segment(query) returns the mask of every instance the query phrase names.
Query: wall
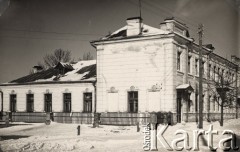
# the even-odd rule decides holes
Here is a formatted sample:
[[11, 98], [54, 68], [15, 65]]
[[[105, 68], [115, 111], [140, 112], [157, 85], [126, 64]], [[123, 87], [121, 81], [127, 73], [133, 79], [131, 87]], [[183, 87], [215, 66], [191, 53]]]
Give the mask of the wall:
[[[131, 89], [131, 85], [133, 90], [138, 91], [139, 98], [138, 99], [138, 111], [141, 112], [174, 111], [175, 109], [174, 105], [176, 93], [175, 88], [176, 87], [173, 81], [173, 73], [175, 66], [175, 56], [176, 56], [171, 38], [167, 39], [158, 39], [140, 40], [136, 41], [132, 40], [118, 43], [104, 44], [97, 46], [97, 112], [128, 112], [128, 99], [127, 94]], [[152, 93], [151, 89], [154, 84], [160, 89], [157, 91]], [[115, 87], [115, 92], [111, 94], [110, 88]]]
[[[27, 85], [5, 86], [1, 86], [2, 91], [3, 89], [4, 95], [3, 99], [4, 107], [4, 111], [9, 111], [10, 98], [10, 94], [13, 93], [17, 95], [17, 112], [22, 112], [26, 111], [26, 95], [29, 91], [30, 89], [34, 96], [34, 108], [35, 112], [44, 112], [44, 95], [47, 91], [48, 89], [49, 93], [52, 93], [52, 111], [55, 112], [62, 112], [63, 110], [63, 93], [71, 93], [72, 108], [72, 112], [82, 112], [83, 110], [83, 92], [92, 92], [93, 97], [93, 101], [92, 105], [94, 105], [94, 88], [92, 84], [88, 83], [71, 83], [67, 84], [53, 84], [31, 85]], [[91, 109], [94, 110], [94, 107]]]

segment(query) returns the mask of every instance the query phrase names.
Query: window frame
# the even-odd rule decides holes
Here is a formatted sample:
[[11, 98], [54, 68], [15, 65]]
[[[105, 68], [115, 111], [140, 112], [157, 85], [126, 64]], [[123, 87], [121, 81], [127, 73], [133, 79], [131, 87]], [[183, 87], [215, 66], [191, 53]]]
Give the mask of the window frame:
[[192, 56], [188, 55], [188, 72], [190, 75], [192, 70], [191, 69], [191, 60]]
[[63, 112], [68, 113], [72, 112], [72, 94], [70, 93], [63, 93]]
[[[10, 94], [9, 99], [10, 103], [9, 110], [12, 112], [16, 112], [17, 106], [16, 108], [17, 104], [17, 95], [15, 94]], [[16, 98], [13, 98], [14, 97]], [[13, 99], [14, 99], [14, 100], [13, 101]]]
[[195, 58], [195, 75], [198, 76], [199, 74], [199, 59]]
[[[44, 108], [45, 112], [52, 112], [52, 94], [50, 93], [45, 93], [44, 96]], [[47, 99], [47, 96], [50, 95], [50, 99]], [[51, 105], [50, 106], [50, 107], [47, 106]]]
[[181, 71], [181, 56], [182, 52], [178, 51], [177, 52], [177, 71]]
[[26, 96], [26, 103], [27, 101], [26, 105], [27, 103], [26, 107], [26, 111], [29, 112], [34, 112], [34, 94], [32, 93], [28, 93]]
[[[139, 98], [138, 100], [139, 96], [138, 91], [128, 91], [128, 111], [131, 113], [137, 113], [138, 111], [138, 104]], [[133, 104], [133, 109], [131, 109], [131, 104]], [[135, 93], [137, 96], [138, 97], [135, 97]], [[131, 96], [132, 93], [132, 98]]]
[[[84, 92], [83, 95], [83, 112], [86, 113], [91, 113], [92, 111], [93, 96], [93, 93], [91, 92]], [[88, 100], [86, 97], [87, 94], [91, 95], [90, 96], [90, 97]]]

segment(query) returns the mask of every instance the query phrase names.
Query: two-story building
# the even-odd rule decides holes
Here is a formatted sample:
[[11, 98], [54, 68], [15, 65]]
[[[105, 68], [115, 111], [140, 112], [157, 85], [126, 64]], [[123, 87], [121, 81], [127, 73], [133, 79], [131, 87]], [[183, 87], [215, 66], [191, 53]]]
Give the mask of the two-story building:
[[[199, 109], [199, 104], [198, 100], [199, 96], [198, 90], [199, 84], [199, 47], [189, 35], [188, 27], [184, 24], [172, 18], [167, 19], [161, 24], [159, 28], [150, 27], [142, 22], [142, 18], [136, 17], [127, 19], [127, 25], [107, 36], [95, 41], [90, 42], [96, 48], [97, 54], [97, 111], [103, 113], [108, 113], [108, 116], [120, 117], [122, 113], [128, 113], [130, 117], [134, 114], [134, 116], [141, 118], [141, 114], [153, 112], [173, 112], [173, 117], [175, 122], [188, 121], [196, 121]], [[232, 82], [231, 87], [236, 90], [237, 86], [236, 80], [237, 74], [237, 65], [219, 56], [213, 52], [214, 47], [211, 45], [205, 45], [203, 48], [203, 111], [205, 119], [219, 119], [220, 115], [219, 101], [215, 101], [215, 96], [213, 92], [217, 90], [211, 81], [220, 81], [220, 72], [227, 78], [229, 82]], [[224, 110], [225, 114], [225, 118], [232, 118], [236, 117], [236, 108], [233, 106]]]

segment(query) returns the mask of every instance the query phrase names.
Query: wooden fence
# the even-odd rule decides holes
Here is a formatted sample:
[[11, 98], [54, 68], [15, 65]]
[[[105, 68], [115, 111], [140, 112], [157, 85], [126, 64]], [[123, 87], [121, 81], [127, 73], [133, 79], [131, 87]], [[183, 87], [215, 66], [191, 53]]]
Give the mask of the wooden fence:
[[94, 119], [93, 113], [82, 113], [78, 112], [66, 113], [62, 113], [58, 112], [60, 113], [53, 113], [53, 120], [54, 122], [63, 123], [71, 123], [88, 124], [92, 124], [93, 122], [93, 117]]
[[[30, 112], [32, 113], [24, 112], [13, 112], [11, 113], [4, 113], [3, 116], [3, 120], [9, 119], [10, 121], [15, 122], [22, 122], [37, 123], [41, 123], [45, 122], [50, 119], [55, 122], [62, 123], [68, 123], [87, 124], [93, 124], [94, 120], [94, 113], [88, 113], [74, 112], [70, 113], [54, 112], [50, 114], [50, 115], [44, 112]], [[135, 125], [139, 123], [140, 124], [146, 124], [150, 122], [150, 113], [138, 113], [116, 112], [110, 112], [108, 113], [100, 113], [98, 118], [96, 119], [95, 117], [95, 121], [99, 121], [100, 124], [105, 125]], [[171, 123], [173, 119], [171, 113], [155, 113], [157, 116], [157, 123]]]

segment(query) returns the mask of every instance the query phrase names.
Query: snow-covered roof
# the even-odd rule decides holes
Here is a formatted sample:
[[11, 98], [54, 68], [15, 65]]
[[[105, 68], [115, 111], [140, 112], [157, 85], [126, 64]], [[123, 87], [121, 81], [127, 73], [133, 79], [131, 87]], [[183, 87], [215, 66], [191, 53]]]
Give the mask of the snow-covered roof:
[[71, 64], [72, 63], [64, 63], [60, 62], [55, 66], [46, 70], [28, 75], [9, 82], [6, 84], [22, 84], [26, 83], [43, 82], [52, 82], [50, 81], [58, 82], [65, 81], [63, 82], [70, 81], [96, 81], [96, 60], [88, 60], [86, 61], [79, 61], [75, 63]]
[[[167, 31], [161, 29], [152, 27], [148, 25], [142, 23], [142, 31], [141, 36], [148, 36], [153, 35], [164, 34], [168, 34], [171, 32]], [[112, 39], [117, 38], [126, 37], [127, 35], [126, 36], [127, 30], [127, 25], [123, 27], [114, 32], [113, 33], [102, 38], [100, 39], [103, 40]]]

